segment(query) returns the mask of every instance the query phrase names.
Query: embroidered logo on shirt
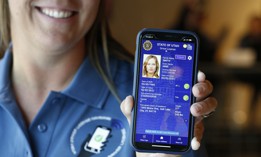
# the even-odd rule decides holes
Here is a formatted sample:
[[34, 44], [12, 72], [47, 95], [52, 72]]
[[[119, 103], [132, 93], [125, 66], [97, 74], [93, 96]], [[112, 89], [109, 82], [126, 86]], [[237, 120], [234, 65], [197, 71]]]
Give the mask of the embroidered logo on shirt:
[[78, 157], [87, 157], [95, 155], [98, 156], [107, 156], [112, 157], [116, 155], [121, 149], [125, 142], [126, 138], [126, 130], [123, 126], [122, 122], [118, 120], [103, 116], [98, 116], [94, 117], [88, 118], [80, 122], [73, 131], [70, 138], [70, 144], [71, 150], [74, 155], [78, 155]]
[[[103, 126], [97, 126], [94, 131], [92, 135], [88, 134], [87, 137], [87, 138], [82, 145], [80, 154], [87, 154], [84, 152], [89, 152], [95, 154], [100, 154], [102, 150], [105, 145], [105, 144], [110, 136], [111, 129]], [[81, 157], [81, 155], [78, 156]]]

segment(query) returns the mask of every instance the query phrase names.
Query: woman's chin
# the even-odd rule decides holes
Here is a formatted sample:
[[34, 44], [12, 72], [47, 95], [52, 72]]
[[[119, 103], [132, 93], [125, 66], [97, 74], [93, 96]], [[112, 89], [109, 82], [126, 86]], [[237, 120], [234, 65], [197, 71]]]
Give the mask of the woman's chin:
[[38, 42], [38, 46], [39, 48], [44, 50], [47, 51], [55, 51], [57, 52], [62, 51], [60, 52], [69, 51], [73, 46], [74, 48], [74, 46], [76, 42], [74, 41], [69, 40], [65, 39], [57, 38], [53, 39], [55, 38], [50, 39], [49, 37], [49, 40], [45, 40], [41, 42]]

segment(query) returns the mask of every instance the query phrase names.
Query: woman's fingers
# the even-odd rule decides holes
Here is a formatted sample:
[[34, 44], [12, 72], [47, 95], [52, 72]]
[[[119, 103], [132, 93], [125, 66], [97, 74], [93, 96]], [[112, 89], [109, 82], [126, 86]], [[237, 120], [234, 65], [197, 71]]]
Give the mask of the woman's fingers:
[[190, 109], [192, 115], [196, 117], [195, 121], [194, 132], [194, 137], [191, 142], [191, 146], [193, 150], [198, 150], [200, 146], [200, 143], [202, 139], [204, 132], [204, 126], [202, 121], [205, 116], [210, 114], [210, 113], [214, 112], [218, 104], [216, 99], [213, 97], [209, 97], [209, 96], [213, 91], [213, 86], [210, 81], [206, 80], [206, 77], [204, 73], [200, 71], [198, 73], [198, 83], [193, 86], [192, 90], [193, 94], [196, 98], [197, 102], [192, 105]]
[[218, 104], [216, 99], [213, 97], [209, 97], [205, 99], [205, 100], [197, 102], [192, 105], [190, 109], [193, 116], [197, 117], [201, 117], [207, 115], [212, 112], [214, 112]]
[[198, 82], [204, 82], [206, 79], [206, 77], [204, 73], [200, 71], [198, 71], [197, 78], [198, 78]]
[[192, 89], [193, 94], [196, 98], [198, 102], [199, 101], [205, 98], [211, 94], [213, 90], [213, 85], [209, 82], [211, 81], [205, 80], [204, 82], [200, 82], [194, 85]]
[[211, 94], [213, 90], [213, 86], [210, 81], [206, 80], [206, 77], [204, 73], [200, 71], [198, 71], [198, 76], [197, 74], [198, 79], [198, 83], [193, 86], [192, 91], [194, 96], [196, 97], [197, 101], [199, 101], [205, 98]]
[[195, 123], [194, 130], [194, 137], [191, 142], [191, 148], [194, 150], [198, 150], [200, 148], [200, 144], [204, 133], [204, 126], [202, 121], [199, 121]]
[[133, 97], [131, 96], [127, 96], [123, 101], [120, 106], [122, 112], [125, 116], [127, 119], [129, 123], [130, 125], [131, 123], [131, 114], [133, 107], [134, 103], [133, 105]]

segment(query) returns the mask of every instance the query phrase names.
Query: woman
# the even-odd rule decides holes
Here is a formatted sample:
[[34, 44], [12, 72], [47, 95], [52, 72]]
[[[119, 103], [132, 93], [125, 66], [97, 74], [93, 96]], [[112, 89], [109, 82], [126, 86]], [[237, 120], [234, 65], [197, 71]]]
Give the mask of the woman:
[[143, 77], [155, 78], [159, 78], [158, 71], [159, 73], [159, 66], [160, 68], [159, 63], [157, 57], [152, 55], [148, 55], [150, 56], [147, 56], [143, 64]]
[[[48, 157], [99, 156], [136, 156], [129, 144], [129, 128], [128, 123], [133, 105], [133, 100], [131, 96], [125, 97], [131, 93], [132, 83], [132, 65], [126, 61], [132, 59], [118, 43], [113, 40], [107, 33], [106, 24], [103, 13], [104, 1], [94, 0], [80, 0], [76, 1], [62, 0], [19, 0], [0, 0], [1, 31], [1, 49], [5, 51], [0, 63], [0, 133], [1, 143], [0, 150], [1, 156], [11, 157], [26, 156]], [[214, 98], [203, 99], [212, 92], [212, 85], [206, 81], [202, 73], [199, 73], [199, 83], [195, 85], [193, 91], [196, 97], [202, 100], [192, 106], [191, 111], [193, 115], [200, 117], [214, 110], [216, 106], [216, 102]], [[200, 118], [195, 128], [195, 135], [199, 142], [203, 133], [202, 124]], [[93, 136], [97, 133], [104, 133], [104, 139], [98, 136]], [[118, 104], [120, 100], [126, 97], [121, 105], [122, 113]], [[145, 154], [136, 154], [140, 156]]]

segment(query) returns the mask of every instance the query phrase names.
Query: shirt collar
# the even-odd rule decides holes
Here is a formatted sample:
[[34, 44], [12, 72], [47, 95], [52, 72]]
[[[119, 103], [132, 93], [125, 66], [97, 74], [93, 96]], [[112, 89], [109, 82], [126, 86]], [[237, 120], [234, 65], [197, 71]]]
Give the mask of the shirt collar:
[[[62, 91], [62, 93], [87, 105], [89, 105], [96, 108], [102, 108], [105, 101], [109, 93], [109, 90], [103, 79], [102, 79], [100, 75], [90, 62], [88, 58], [87, 56], [76, 73], [71, 82], [67, 87], [67, 88]], [[12, 63], [12, 45], [11, 43], [9, 47], [6, 51], [0, 63], [0, 97], [5, 93], [9, 90], [11, 84], [10, 80], [10, 74]], [[116, 73], [116, 67], [117, 65], [116, 60], [111, 60], [110, 64], [110, 68], [112, 71], [112, 79]]]
[[[90, 62], [89, 58], [87, 56], [86, 58], [76, 73], [73, 79], [69, 85], [62, 93], [77, 100], [82, 102], [87, 105], [89, 105], [96, 108], [102, 108], [105, 101], [108, 96], [109, 92], [110, 92], [107, 86], [101, 76]], [[111, 60], [110, 64], [112, 72], [112, 75], [113, 79], [116, 72], [116, 64], [117, 64], [115, 60]]]
[[23, 120], [21, 112], [20, 113], [16, 103], [15, 102], [15, 98], [13, 94], [11, 83], [11, 78], [12, 60], [13, 59], [12, 52], [12, 44], [11, 42], [8, 48], [5, 52], [3, 57], [0, 62], [0, 105], [5, 109], [13, 116], [15, 121], [17, 121], [18, 125], [19, 125], [24, 129], [22, 129], [26, 135], [27, 136], [28, 136], [25, 130], [26, 130], [26, 126]]

